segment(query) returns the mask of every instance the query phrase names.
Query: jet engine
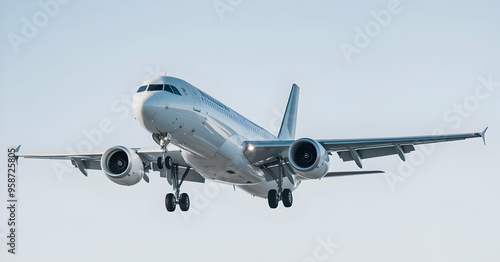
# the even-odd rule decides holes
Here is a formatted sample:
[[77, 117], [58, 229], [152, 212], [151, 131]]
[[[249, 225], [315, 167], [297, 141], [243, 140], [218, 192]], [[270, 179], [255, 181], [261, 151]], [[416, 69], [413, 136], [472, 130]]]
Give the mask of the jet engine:
[[102, 155], [101, 162], [101, 167], [103, 171], [109, 179], [115, 183], [128, 186], [136, 184], [143, 178], [144, 174], [144, 167], [142, 161], [139, 156], [136, 152], [128, 148], [121, 146], [116, 146], [109, 149]]
[[304, 178], [309, 179], [318, 179], [326, 175], [328, 171], [329, 167], [329, 157], [325, 149], [322, 145], [315, 141], [311, 139], [306, 138], [302, 138], [297, 140], [290, 146], [288, 154], [288, 158], [291, 165], [294, 171], [299, 175]]

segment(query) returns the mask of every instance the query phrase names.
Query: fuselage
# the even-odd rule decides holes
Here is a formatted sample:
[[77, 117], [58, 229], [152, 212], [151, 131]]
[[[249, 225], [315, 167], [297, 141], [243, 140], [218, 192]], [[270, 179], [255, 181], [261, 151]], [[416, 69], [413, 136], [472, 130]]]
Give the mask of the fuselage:
[[[244, 141], [271, 140], [278, 140], [278, 138], [209, 95], [183, 80], [172, 77], [162, 76], [147, 80], [135, 95], [133, 101], [133, 109], [136, 118], [145, 129], [154, 135], [159, 134], [170, 134], [171, 143], [181, 148], [186, 162], [196, 171], [207, 179], [235, 185], [256, 196], [266, 197], [269, 190], [275, 188], [277, 183], [273, 180], [267, 182], [262, 169], [251, 164], [243, 154], [245, 147]], [[293, 190], [300, 184], [300, 179], [295, 179], [293, 185], [289, 180], [284, 180], [284, 186]]]

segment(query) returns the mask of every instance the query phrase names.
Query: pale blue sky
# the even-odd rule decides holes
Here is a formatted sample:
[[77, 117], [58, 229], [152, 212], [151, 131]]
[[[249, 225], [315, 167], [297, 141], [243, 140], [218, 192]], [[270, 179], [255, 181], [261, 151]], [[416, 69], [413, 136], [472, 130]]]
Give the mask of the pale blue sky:
[[[296, 82], [301, 88], [297, 137], [321, 138], [377, 137], [432, 134], [437, 128], [446, 133], [478, 132], [489, 126], [486, 146], [478, 139], [436, 145], [431, 151], [418, 146], [403, 166], [397, 156], [364, 161], [364, 169], [386, 170], [390, 174], [305, 181], [294, 194], [294, 207], [269, 210], [266, 200], [255, 198], [226, 186], [189, 184], [183, 187], [193, 201], [190, 213], [166, 213], [163, 202], [171, 187], [157, 174], [150, 175], [152, 183], [125, 187], [114, 184], [98, 171], [91, 171], [87, 179], [75, 169], [64, 169], [66, 162], [21, 159], [19, 183], [19, 255], [11, 256], [5, 252], [5, 239], [0, 239], [0, 261], [166, 261], [313, 261], [315, 251], [328, 239], [339, 245], [330, 253], [321, 251], [329, 261], [494, 261], [499, 259], [500, 181], [498, 170], [500, 83], [500, 2], [493, 1], [411, 1], [394, 2], [400, 11], [370, 39], [370, 43], [347, 61], [340, 48], [343, 43], [355, 46], [356, 30], [377, 21], [371, 13], [387, 12], [390, 1], [73, 1], [58, 4], [57, 12], [46, 11], [40, 4], [52, 2], [0, 0], [0, 130], [2, 147], [21, 144], [24, 152], [59, 152], [80, 148], [105, 149], [118, 144], [131, 147], [156, 146], [149, 134], [134, 120], [129, 103], [134, 92], [146, 77], [164, 73], [184, 79], [213, 96], [258, 124], [276, 133], [291, 85]], [[98, 132], [101, 121], [109, 121], [114, 129], [91, 141], [85, 134]], [[343, 163], [333, 154], [331, 170], [357, 170], [355, 163]], [[41, 19], [33, 35], [22, 34], [26, 21]], [[0, 210], [0, 235], [6, 232], [6, 209]], [[24, 42], [13, 45], [10, 40], [14, 34], [25, 38]], [[228, 9], [220, 16], [213, 4]], [[0, 179], [0, 192], [5, 192], [6, 180]], [[490, 90], [480, 82], [493, 82]], [[0, 201], [5, 204], [5, 194], [1, 193]]]

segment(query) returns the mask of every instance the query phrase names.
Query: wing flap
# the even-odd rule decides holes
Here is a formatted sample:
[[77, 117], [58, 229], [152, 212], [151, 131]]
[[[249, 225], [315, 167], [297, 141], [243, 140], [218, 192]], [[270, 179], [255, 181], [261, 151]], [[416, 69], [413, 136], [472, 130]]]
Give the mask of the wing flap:
[[[371, 158], [391, 155], [398, 154], [397, 149], [396, 151], [396, 146], [390, 146], [388, 147], [373, 148], [361, 149], [357, 149], [356, 151], [361, 159], [366, 159]], [[347, 161], [351, 161], [355, 160], [350, 151], [338, 151], [337, 153], [341, 159], [345, 162]], [[405, 145], [399, 147], [401, 148], [403, 153], [408, 153], [414, 151], [415, 149], [413, 145]]]

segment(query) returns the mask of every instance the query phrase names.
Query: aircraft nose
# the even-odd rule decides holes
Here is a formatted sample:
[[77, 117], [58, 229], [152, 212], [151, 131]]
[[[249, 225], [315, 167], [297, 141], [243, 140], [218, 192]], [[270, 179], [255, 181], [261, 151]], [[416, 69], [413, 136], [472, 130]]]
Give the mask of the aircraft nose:
[[143, 117], [147, 119], [151, 119], [155, 116], [157, 112], [158, 102], [159, 102], [158, 98], [154, 95], [152, 96], [151, 96], [145, 100], [142, 106], [142, 111]]
[[150, 121], [156, 114], [158, 109], [159, 99], [152, 93], [139, 93], [134, 96], [133, 103], [133, 110], [136, 118], [139, 122], [143, 123], [146, 121]]

